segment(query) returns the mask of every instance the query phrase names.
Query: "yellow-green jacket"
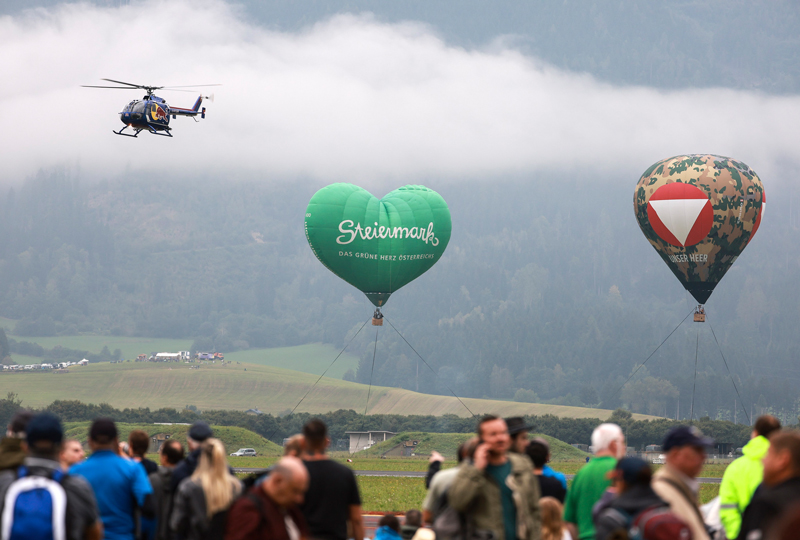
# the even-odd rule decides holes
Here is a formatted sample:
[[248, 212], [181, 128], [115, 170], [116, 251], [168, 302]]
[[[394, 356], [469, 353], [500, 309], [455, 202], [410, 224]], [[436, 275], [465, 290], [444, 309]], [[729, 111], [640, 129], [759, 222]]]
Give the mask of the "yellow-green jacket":
[[756, 436], [743, 447], [743, 456], [732, 462], [725, 471], [720, 488], [720, 518], [725, 530], [727, 538], [737, 538], [740, 530], [742, 515], [750, 502], [757, 487], [761, 484], [763, 477], [763, 468], [762, 459], [766, 454], [769, 447], [769, 440], [762, 436]]
[[[470, 527], [477, 531], [486, 530], [492, 531], [495, 540], [505, 540], [500, 487], [485, 471], [478, 469], [470, 463], [461, 465], [461, 469], [448, 490], [448, 502], [452, 508], [467, 515]], [[509, 453], [512, 469], [506, 481], [512, 492], [516, 509], [517, 523], [517, 537], [521, 540], [541, 540], [541, 520], [539, 508], [540, 489], [538, 480], [533, 473], [533, 465], [527, 457]]]

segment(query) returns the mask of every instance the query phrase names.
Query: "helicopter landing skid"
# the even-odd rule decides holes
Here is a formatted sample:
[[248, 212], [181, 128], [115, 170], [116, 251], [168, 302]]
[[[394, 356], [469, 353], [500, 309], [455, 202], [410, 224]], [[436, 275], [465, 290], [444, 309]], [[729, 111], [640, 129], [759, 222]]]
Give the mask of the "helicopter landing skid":
[[149, 132], [155, 135], [163, 136], [172, 137], [170, 128], [165, 128], [166, 133], [161, 133], [160, 131], [148, 126], [149, 130]]
[[135, 130], [135, 134], [132, 135], [127, 133], [122, 132], [130, 126], [126, 126], [118, 131], [113, 131], [112, 129], [112, 132], [118, 135], [136, 138], [141, 130]]

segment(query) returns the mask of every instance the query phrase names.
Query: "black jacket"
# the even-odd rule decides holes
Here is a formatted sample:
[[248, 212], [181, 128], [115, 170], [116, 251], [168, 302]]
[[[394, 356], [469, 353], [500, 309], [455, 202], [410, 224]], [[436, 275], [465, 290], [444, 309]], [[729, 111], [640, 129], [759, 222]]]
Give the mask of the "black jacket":
[[635, 486], [611, 500], [604, 508], [598, 509], [595, 519], [596, 540], [606, 540], [617, 530], [621, 528], [627, 528], [627, 520], [623, 521], [620, 511], [633, 518], [646, 509], [656, 507], [665, 507], [669, 505], [664, 501], [648, 486]]
[[171, 488], [171, 492], [174, 494], [182, 480], [191, 476], [197, 467], [199, 461], [201, 450], [198, 448], [187, 455], [185, 459], [175, 466], [172, 473]]
[[[795, 477], [773, 487], [768, 487], [763, 484], [757, 489], [750, 503], [745, 510], [742, 519], [742, 524], [738, 538], [741, 540], [751, 538], [766, 538], [770, 527], [794, 503], [800, 502], [800, 477]], [[749, 537], [750, 533], [760, 530], [761, 536], [756, 535]]]

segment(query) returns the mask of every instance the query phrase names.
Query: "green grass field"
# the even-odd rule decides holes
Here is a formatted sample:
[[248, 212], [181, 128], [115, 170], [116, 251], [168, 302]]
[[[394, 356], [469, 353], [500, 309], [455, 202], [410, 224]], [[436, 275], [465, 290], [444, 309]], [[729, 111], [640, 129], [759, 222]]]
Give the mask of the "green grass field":
[[[162, 364], [128, 362], [120, 364], [100, 363], [83, 367], [73, 366], [66, 375], [41, 372], [0, 373], [0, 396], [10, 391], [16, 392], [25, 406], [42, 407], [57, 399], [74, 400], [95, 404], [106, 403], [118, 408], [147, 407], [151, 408], [196, 406], [201, 409], [223, 409], [244, 410], [255, 407], [262, 411], [277, 414], [293, 408], [319, 377], [313, 375], [267, 366], [248, 364], [204, 365], [199, 369], [191, 369], [189, 364]], [[464, 416], [470, 415], [454, 397], [422, 394], [397, 388], [372, 387], [367, 414], [440, 415], [449, 413]], [[324, 378], [307, 397], [297, 411], [321, 413], [342, 409], [360, 409], [366, 402], [368, 386], [329, 378]], [[504, 416], [552, 414], [565, 417], [607, 418], [612, 412], [607, 410], [465, 398], [464, 402], [477, 414], [492, 413]]]
[[[456, 452], [459, 445], [475, 435], [471, 433], [438, 433], [404, 432], [398, 434], [390, 440], [379, 443], [366, 450], [358, 452], [355, 456], [371, 455], [377, 457], [406, 441], [415, 440], [419, 442], [415, 449], [415, 454], [429, 455], [434, 451], [451, 458], [455, 461]], [[544, 435], [534, 435], [547, 439], [551, 446], [552, 461], [584, 460], [587, 454], [557, 439]]]
[[[26, 337], [10, 335], [15, 340], [36, 343], [47, 349], [51, 349], [56, 346], [98, 353], [106, 346], [111, 351], [120, 349], [125, 359], [134, 359], [140, 354], [149, 354], [153, 352], [176, 352], [180, 350], [189, 350], [192, 344], [192, 340], [162, 339], [135, 337], [120, 337], [88, 335], [45, 337]], [[320, 376], [328, 367], [339, 352], [334, 346], [318, 343], [289, 347], [253, 349], [225, 354], [226, 360], [244, 363], [277, 367], [313, 374]], [[345, 352], [328, 371], [327, 376], [340, 379], [348, 369], [357, 369], [359, 358]], [[18, 364], [38, 364], [42, 362], [41, 358], [22, 355], [14, 353], [11, 358]], [[14, 320], [0, 318], [0, 326], [9, 326], [13, 329]]]
[[[240, 448], [253, 448], [261, 455], [278, 456], [282, 454], [282, 448], [278, 445], [249, 430], [243, 428], [226, 426], [212, 426], [215, 436], [222, 441], [229, 453], [234, 452]], [[152, 437], [158, 434], [167, 434], [172, 438], [177, 438], [185, 447], [187, 434], [190, 426], [174, 424], [170, 425], [158, 424], [139, 424], [117, 423], [120, 441], [126, 441], [131, 431], [136, 430], [142, 430]], [[88, 432], [91, 422], [69, 422], [64, 425], [65, 437], [79, 440], [85, 445], [88, 438]], [[157, 455], [151, 457], [157, 460]]]

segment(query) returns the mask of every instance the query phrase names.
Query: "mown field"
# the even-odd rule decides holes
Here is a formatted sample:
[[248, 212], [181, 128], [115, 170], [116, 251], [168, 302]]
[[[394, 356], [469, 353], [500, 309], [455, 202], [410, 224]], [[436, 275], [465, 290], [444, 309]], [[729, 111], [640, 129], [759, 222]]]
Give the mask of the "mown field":
[[[36, 343], [47, 349], [51, 349], [57, 346], [77, 350], [81, 350], [98, 353], [106, 346], [111, 352], [119, 348], [124, 359], [134, 359], [140, 354], [149, 354], [153, 352], [176, 352], [180, 350], [189, 350], [192, 344], [192, 340], [86, 335], [43, 337], [28, 337], [9, 334], [12, 339]], [[325, 371], [339, 352], [334, 346], [318, 343], [289, 347], [254, 349], [224, 354], [227, 360], [237, 362], [291, 369], [297, 371], [319, 375]], [[358, 357], [344, 352], [328, 372], [329, 377], [341, 379], [348, 369], [356, 369], [358, 365]], [[40, 358], [13, 353], [12, 358], [17, 364], [37, 364], [43, 362]], [[12, 331], [16, 321], [0, 318], [0, 326]]]
[[[67, 374], [40, 372], [0, 373], [0, 396], [13, 390], [26, 406], [42, 407], [57, 399], [81, 401], [85, 403], [107, 403], [118, 408], [144, 407], [157, 408], [166, 407], [183, 408], [187, 405], [194, 405], [201, 409], [225, 409], [242, 410], [256, 408], [269, 413], [278, 414], [291, 410], [319, 377], [310, 374], [268, 366], [239, 363], [203, 365], [198, 369], [191, 369], [189, 364], [163, 364], [127, 362], [121, 364], [99, 363], [83, 367], [73, 366]], [[467, 417], [469, 413], [457, 399], [451, 396], [428, 395], [396, 388], [372, 387], [367, 414], [440, 415], [449, 413]], [[360, 409], [365, 406], [368, 390], [366, 385], [325, 377], [314, 389], [297, 410], [302, 412], [321, 413], [342, 409]], [[552, 414], [563, 417], [607, 418], [612, 411], [599, 409], [464, 398], [465, 402], [475, 414], [492, 413], [504, 416]], [[634, 418], [649, 418], [635, 414]]]

